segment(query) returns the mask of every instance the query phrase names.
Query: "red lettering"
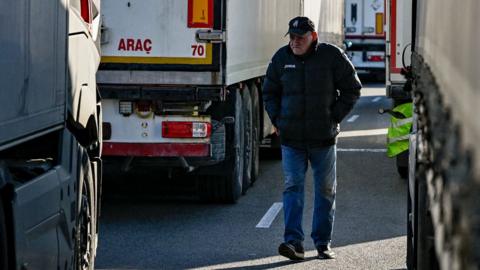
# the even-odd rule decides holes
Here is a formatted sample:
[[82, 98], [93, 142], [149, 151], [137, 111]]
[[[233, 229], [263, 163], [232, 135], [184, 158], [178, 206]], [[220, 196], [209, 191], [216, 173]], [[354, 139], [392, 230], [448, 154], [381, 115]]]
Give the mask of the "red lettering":
[[151, 45], [152, 43], [153, 42], [149, 39], [147, 39], [145, 40], [143, 45], [145, 50], [148, 55], [152, 49]]
[[137, 39], [135, 49], [135, 51], [143, 51], [143, 47], [142, 43], [140, 39]]
[[197, 51], [199, 56], [203, 56], [205, 51], [203, 46], [201, 45], [199, 45]]
[[193, 48], [192, 55], [193, 56], [203, 56], [205, 53], [205, 47], [202, 45], [191, 45], [192, 50]]
[[119, 51], [124, 50], [126, 50], [125, 44], [125, 40], [123, 38], [121, 39], [120, 40], [118, 48]]
[[197, 51], [197, 47], [199, 46], [196, 45], [191, 45], [191, 47], [193, 50], [192, 55], [195, 56]]
[[133, 39], [127, 39], [127, 50], [132, 51], [134, 50], [135, 40]]
[[121, 38], [118, 45], [118, 50], [121, 51], [145, 51], [149, 55], [152, 49], [152, 43], [151, 39], [145, 39], [144, 41], [141, 39], [134, 39], [130, 38], [126, 39], [125, 38]]

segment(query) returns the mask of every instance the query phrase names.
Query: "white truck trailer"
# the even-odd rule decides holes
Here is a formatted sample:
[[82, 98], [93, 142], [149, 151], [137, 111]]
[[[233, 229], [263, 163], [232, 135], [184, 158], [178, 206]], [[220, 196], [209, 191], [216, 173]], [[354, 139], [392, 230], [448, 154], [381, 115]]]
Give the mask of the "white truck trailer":
[[[407, 76], [411, 73], [411, 60], [412, 22], [412, 0], [386, 0], [386, 76], [386, 96], [392, 99], [394, 108], [402, 104], [408, 103], [412, 103], [411, 92], [411, 80], [407, 80]], [[396, 164], [397, 170], [402, 178], [408, 178], [408, 158], [409, 154], [408, 149], [403, 152], [396, 155]]]
[[67, 1], [63, 0], [37, 1], [2, 1], [0, 5], [0, 85], [0, 269], [93, 269], [97, 241], [101, 170], [101, 106], [96, 86], [95, 73], [100, 61], [99, 44], [100, 19], [99, 13], [100, 5], [98, 0], [85, 0]]
[[259, 0], [154, 0], [135, 1], [123, 0], [107, 0], [102, 2], [103, 18], [103, 38], [101, 67], [97, 75], [104, 106], [104, 155], [106, 167], [117, 169], [143, 165], [167, 168], [171, 171], [193, 171], [200, 176], [198, 180], [200, 195], [207, 200], [235, 202], [257, 177], [259, 168], [259, 145], [263, 138], [272, 134], [272, 126], [263, 108], [261, 93], [262, 80], [269, 62], [275, 51], [289, 42], [285, 36], [290, 19], [307, 12], [320, 23], [321, 36], [324, 41], [342, 41], [343, 1]]
[[346, 42], [351, 43], [347, 53], [356, 69], [358, 74], [362, 75], [373, 76], [383, 81], [385, 77], [385, 4], [385, 0], [345, 0], [345, 36]]
[[412, 0], [412, 67], [414, 107], [414, 120], [413, 133], [410, 137], [410, 169], [408, 205], [408, 248], [407, 257], [409, 269], [478, 269], [480, 264], [480, 145], [478, 141], [480, 137], [480, 122], [475, 110], [480, 100], [479, 84], [480, 56], [478, 49], [480, 45], [478, 22], [480, 3], [476, 0], [455, 1], [441, 0]]
[[386, 20], [387, 24], [386, 31], [386, 96], [397, 100], [408, 99], [410, 95], [403, 90], [406, 81], [406, 77], [402, 74], [402, 69], [408, 69], [411, 65], [412, 16], [412, 0], [386, 0]]

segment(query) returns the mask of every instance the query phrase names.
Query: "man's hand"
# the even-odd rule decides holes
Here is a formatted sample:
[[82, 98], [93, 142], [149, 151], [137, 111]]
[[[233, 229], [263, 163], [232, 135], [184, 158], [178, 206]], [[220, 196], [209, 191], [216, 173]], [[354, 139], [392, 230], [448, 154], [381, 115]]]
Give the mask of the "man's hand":
[[280, 136], [280, 132], [278, 128], [274, 127], [273, 126], [275, 134], [278, 136]]

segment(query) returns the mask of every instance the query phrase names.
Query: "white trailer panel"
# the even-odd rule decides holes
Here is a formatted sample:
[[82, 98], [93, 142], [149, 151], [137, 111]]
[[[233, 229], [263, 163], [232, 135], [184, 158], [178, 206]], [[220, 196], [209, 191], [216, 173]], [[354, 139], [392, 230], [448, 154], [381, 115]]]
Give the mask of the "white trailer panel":
[[[188, 27], [189, 15], [188, 10], [194, 8], [189, 0], [145, 0], [141, 1], [119, 0], [104, 0], [102, 4], [104, 34], [102, 52], [102, 63], [132, 63], [155, 64], [212, 64], [212, 46], [197, 42], [194, 36], [198, 28]], [[206, 8], [206, 15], [213, 18], [213, 14], [207, 14], [212, 11]]]
[[345, 15], [345, 25], [347, 34], [350, 35], [360, 36], [362, 34], [363, 22], [363, 11], [362, 13], [363, 0], [347, 0], [345, 10], [346, 8]]
[[406, 81], [403, 75], [400, 74], [401, 70], [404, 66], [406, 67], [411, 65], [411, 43], [412, 35], [411, 31], [412, 27], [412, 0], [387, 0], [387, 11], [386, 16], [387, 16], [386, 55], [387, 81], [387, 85], [398, 84], [402, 84]]
[[304, 15], [310, 18], [315, 24], [318, 36], [320, 42], [328, 42], [336, 45], [340, 47], [343, 46], [344, 38], [344, 24], [342, 19], [344, 12], [344, 1], [328, 0], [304, 0]]
[[[478, 87], [480, 83], [479, 69], [480, 55], [478, 48], [480, 48], [480, 29], [478, 25], [478, 13], [480, 9], [480, 2], [476, 0], [466, 0], [459, 3], [446, 0], [426, 0], [419, 2], [419, 11], [417, 25], [417, 37], [415, 50], [421, 55], [433, 73], [446, 105], [451, 108], [453, 118], [459, 125], [466, 148], [471, 150], [478, 161], [480, 156], [480, 147], [478, 147], [478, 138], [480, 138], [480, 122], [474, 110], [478, 105], [480, 98], [480, 92]], [[476, 171], [476, 179], [480, 179], [480, 164], [473, 164]]]
[[226, 84], [230, 85], [235, 83], [264, 75], [269, 62], [275, 51], [284, 45], [288, 43], [288, 39], [284, 36], [288, 29], [288, 23], [290, 19], [301, 14], [301, 2], [298, 0], [227, 0], [227, 40], [226, 45], [227, 49], [226, 78]]
[[347, 37], [354, 38], [384, 37], [384, 32], [383, 26], [384, 18], [384, 0], [347, 0], [345, 4], [345, 24]]

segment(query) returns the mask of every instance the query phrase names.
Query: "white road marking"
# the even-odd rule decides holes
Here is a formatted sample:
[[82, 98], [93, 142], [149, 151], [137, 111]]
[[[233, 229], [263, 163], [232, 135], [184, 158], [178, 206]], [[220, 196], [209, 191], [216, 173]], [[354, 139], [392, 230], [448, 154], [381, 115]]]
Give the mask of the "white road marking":
[[348, 122], [354, 122], [358, 117], [359, 119], [359, 115], [354, 115], [350, 117], [347, 121]]
[[337, 148], [337, 152], [367, 152], [380, 153], [384, 153], [388, 151], [385, 149], [362, 149], [344, 148]]
[[381, 98], [382, 97], [377, 97], [373, 99], [372, 98], [372, 102], [378, 102]]
[[368, 136], [385, 135], [387, 134], [388, 130], [389, 129], [386, 128], [382, 129], [377, 129], [363, 130], [343, 131], [338, 135], [339, 138], [354, 137]]
[[273, 221], [283, 207], [283, 203], [279, 202], [275, 202], [266, 213], [259, 222], [256, 226], [256, 228], [269, 228], [271, 225]]

